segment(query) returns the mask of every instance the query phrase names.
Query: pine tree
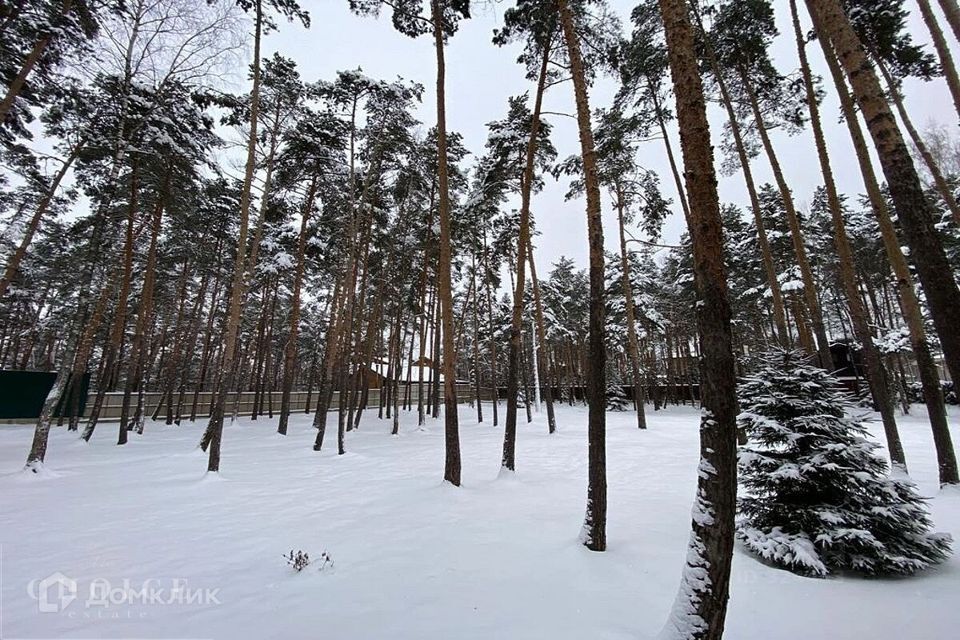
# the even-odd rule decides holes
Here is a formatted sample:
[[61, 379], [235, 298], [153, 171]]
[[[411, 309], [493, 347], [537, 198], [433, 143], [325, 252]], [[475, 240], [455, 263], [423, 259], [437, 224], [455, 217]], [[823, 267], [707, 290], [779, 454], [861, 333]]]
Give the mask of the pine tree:
[[946, 559], [950, 551], [951, 536], [929, 532], [932, 525], [925, 501], [909, 479], [889, 476], [886, 462], [874, 453], [880, 447], [869, 439], [862, 416], [851, 415], [852, 402], [829, 373], [807, 363], [802, 352], [777, 349], [761, 356], [757, 369], [739, 388], [741, 407], [739, 426], [747, 431], [750, 443], [739, 452], [739, 469], [746, 492], [738, 501], [739, 518], [737, 533], [746, 546], [766, 560], [797, 573], [824, 577], [832, 572], [850, 570], [870, 575], [910, 574]]

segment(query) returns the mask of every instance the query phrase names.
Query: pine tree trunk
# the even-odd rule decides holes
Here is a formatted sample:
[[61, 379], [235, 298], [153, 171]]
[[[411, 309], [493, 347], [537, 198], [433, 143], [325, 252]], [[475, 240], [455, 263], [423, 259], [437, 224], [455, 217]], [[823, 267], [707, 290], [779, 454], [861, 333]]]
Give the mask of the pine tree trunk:
[[785, 208], [795, 255], [799, 266], [804, 287], [804, 296], [813, 327], [813, 332], [816, 338], [816, 347], [821, 366], [830, 372], [834, 370], [829, 342], [826, 333], [816, 285], [809, 262], [798, 215], [794, 205], [792, 194], [786, 182], [781, 166], [770, 139], [756, 95], [751, 85], [747, 70], [741, 67], [740, 76], [743, 86], [746, 91], [762, 143], [772, 169]]
[[875, 55], [874, 59], [878, 68], [886, 83], [891, 97], [899, 115], [900, 119], [910, 138], [931, 174], [936, 191], [942, 197], [956, 225], [960, 226], [960, 206], [955, 197], [952, 189], [943, 173], [908, 114], [898, 87], [894, 79], [890, 74], [881, 60]]
[[706, 54], [721, 95], [721, 100], [724, 105], [750, 200], [768, 287], [770, 288], [774, 320], [779, 343], [785, 347], [790, 343], [784, 302], [769, 241], [762, 217], [762, 211], [750, 163], [750, 159], [744, 142], [740, 125], [729, 90], [711, 43], [706, 32], [698, 11], [696, 15], [700, 32], [704, 35], [703, 40]]
[[263, 18], [262, 0], [254, 0], [255, 20], [250, 121], [244, 179], [241, 195], [237, 248], [224, 340], [224, 346], [221, 370], [226, 374], [219, 377], [214, 393], [215, 398], [210, 418], [200, 446], [209, 453], [207, 472], [219, 473], [221, 443], [227, 394], [235, 390], [237, 377], [234, 362], [242, 312], [242, 305], [245, 292], [246, 250], [252, 186], [256, 165], [256, 156], [261, 70], [261, 41]]
[[[690, 210], [681, 174], [677, 164], [669, 134], [666, 125], [665, 119], [658, 95], [653, 88], [653, 84], [648, 77], [648, 89], [653, 103], [656, 121], [663, 141], [667, 157], [686, 223], [690, 225]], [[769, 253], [769, 246], [766, 239], [766, 232], [761, 227], [760, 232], [763, 236], [763, 241], [766, 245]], [[751, 175], [748, 181], [748, 188], [753, 190], [753, 180]], [[740, 134], [738, 129], [736, 136], [739, 141]], [[742, 142], [740, 142], [738, 149], [742, 149]], [[777, 296], [779, 296], [779, 287], [777, 287]], [[736, 126], [732, 119], [731, 126]], [[746, 154], [741, 154], [741, 161]]]
[[[109, 376], [112, 371], [121, 347], [127, 314], [127, 306], [132, 277], [134, 244], [134, 221], [138, 205], [139, 183], [139, 163], [135, 163], [132, 170], [130, 200], [128, 205], [125, 238], [123, 253], [123, 270], [115, 315], [104, 360], [104, 373]], [[106, 381], [102, 377], [98, 380], [97, 391], [94, 404], [90, 412], [88, 423], [81, 437], [86, 441], [90, 440], [97, 424], [107, 388]]]
[[899, 435], [894, 414], [894, 404], [884, 366], [870, 327], [867, 311], [862, 304], [859, 296], [852, 249], [846, 229], [842, 207], [837, 190], [823, 132], [815, 86], [806, 55], [804, 39], [796, 8], [796, 0], [790, 0], [792, 19], [812, 128], [832, 221], [834, 242], [839, 262], [840, 277], [845, 290], [854, 330], [863, 350], [869, 385], [880, 412], [890, 456], [893, 464], [905, 473], [907, 469], [905, 455]]
[[[0, 122], [4, 122], [17, 97], [21, 91], [27, 79], [36, 66], [44, 52], [54, 38], [55, 32], [51, 30], [41, 36], [34, 45], [17, 74], [11, 82], [3, 99], [0, 103]], [[63, 0], [60, 9], [60, 19], [64, 18], [71, 10], [74, 0]]]
[[472, 307], [473, 351], [473, 374], [475, 390], [475, 397], [477, 412], [477, 419], [478, 423], [483, 423], [483, 415], [481, 391], [482, 385], [480, 371], [479, 321], [479, 315], [478, 308], [480, 300], [479, 292], [476, 281], [476, 256], [474, 252], [472, 256], [472, 269], [471, 271], [472, 283], [476, 293]]
[[723, 234], [710, 134], [702, 83], [698, 68], [694, 35], [684, 0], [659, 0], [664, 25], [677, 112], [689, 202], [694, 225], [690, 228], [698, 293], [697, 313], [701, 350], [701, 388], [700, 461], [696, 502], [693, 509], [692, 531], [680, 589], [674, 609], [661, 637], [703, 640], [721, 640], [726, 615], [733, 550], [736, 501], [736, 378], [723, 252]]
[[847, 124], [873, 211], [878, 221], [887, 256], [897, 281], [898, 298], [901, 311], [909, 329], [912, 349], [919, 374], [922, 392], [933, 432], [941, 484], [956, 484], [960, 481], [954, 448], [948, 426], [942, 391], [938, 373], [926, 334], [921, 307], [913, 285], [912, 276], [889, 212], [886, 199], [881, 191], [853, 103], [841, 70], [825, 39], [820, 38], [820, 43], [840, 99], [844, 119]]
[[585, 546], [594, 551], [604, 551], [606, 547], [606, 459], [605, 436], [606, 388], [605, 307], [604, 248], [597, 160], [590, 120], [591, 115], [587, 90], [586, 76], [576, 28], [568, 0], [558, 0], [559, 14], [567, 49], [571, 76], [573, 80], [586, 195], [589, 248], [589, 352], [587, 377], [588, 419], [588, 489], [586, 513], [581, 538]]
[[290, 399], [294, 378], [297, 355], [301, 301], [301, 294], [304, 266], [308, 223], [314, 204], [318, 179], [315, 175], [312, 180], [301, 216], [301, 225], [297, 244], [296, 261], [293, 287], [291, 295], [291, 308], [289, 316], [289, 331], [284, 353], [283, 375], [278, 433], [286, 436], [290, 410]]
[[[947, 362], [960, 365], [960, 333], [956, 329], [960, 324], [960, 292], [952, 274], [952, 269], [933, 225], [933, 208], [927, 200], [908, 148], [900, 133], [877, 77], [854, 31], [837, 0], [807, 0], [807, 6], [815, 16], [815, 23], [822, 35], [828, 38], [853, 87], [854, 96], [863, 114], [876, 147], [898, 218], [915, 264]], [[960, 371], [951, 367], [950, 374], [953, 379], [960, 379]]]
[[960, 117], [960, 80], [948, 45], [929, 0], [917, 0], [923, 19], [930, 33], [940, 64], [944, 77], [948, 86], [955, 109]]
[[550, 51], [548, 38], [542, 55], [536, 88], [529, 134], [526, 147], [524, 171], [521, 181], [521, 205], [519, 215], [519, 232], [515, 270], [516, 280], [513, 301], [509, 345], [507, 380], [507, 406], [502, 459], [502, 468], [511, 471], [515, 471], [515, 457], [520, 364], [521, 335], [523, 316], [523, 302], [525, 290], [527, 253], [530, 240], [530, 205], [533, 186], [543, 97], [545, 88]]
[[484, 228], [483, 237], [483, 263], [486, 285], [486, 303], [489, 329], [488, 342], [488, 349], [490, 353], [490, 379], [492, 400], [493, 426], [498, 426], [499, 392], [497, 370], [497, 355], [496, 342], [494, 335], [493, 296], [487, 244], [486, 228]]
[[939, 4], [956, 39], [960, 42], [960, 8], [955, 0], [939, 0]]
[[9, 285], [15, 276], [45, 213], [46, 213], [56, 194], [63, 179], [78, 156], [84, 144], [82, 141], [73, 146], [69, 155], [55, 175], [46, 193], [39, 203], [35, 212], [28, 224], [24, 235], [16, 249], [10, 258], [0, 281], [0, 299], [4, 296]]
[[445, 103], [445, 66], [441, 0], [431, 0], [432, 16], [437, 63], [437, 133], [439, 205], [439, 220], [440, 226], [438, 276], [438, 297], [441, 310], [444, 384], [445, 457], [444, 480], [455, 486], [461, 486], [461, 464], [456, 387], [456, 358], [453, 328], [453, 298], [451, 284], [452, 247], [447, 158], [447, 137]]
[[621, 282], [625, 300], [626, 318], [628, 337], [628, 353], [633, 384], [633, 397], [636, 408], [637, 420], [638, 429], [647, 429], [644, 406], [645, 402], [645, 396], [639, 362], [639, 343], [636, 328], [636, 323], [632, 285], [630, 279], [630, 266], [626, 243], [623, 204], [622, 196], [618, 194], [616, 206], [618, 213], [618, 220], [622, 277]]
[[131, 350], [121, 409], [121, 417], [118, 429], [118, 445], [126, 445], [128, 427], [139, 425], [140, 417], [135, 411], [133, 424], [129, 424], [131, 396], [134, 390], [140, 391], [142, 387], [142, 379], [144, 365], [147, 335], [151, 321], [153, 296], [156, 274], [157, 250], [166, 198], [168, 194], [172, 170], [168, 168], [164, 183], [152, 213], [151, 232], [140, 302]]
[[547, 340], [540, 285], [537, 275], [532, 242], [528, 236], [528, 257], [531, 273], [536, 324], [536, 332], [540, 344], [539, 355], [540, 368], [545, 385], [542, 392], [546, 404], [548, 423], [548, 432], [552, 434], [556, 432], [556, 423], [554, 401], [551, 383], [551, 361], [548, 351], [549, 344]]

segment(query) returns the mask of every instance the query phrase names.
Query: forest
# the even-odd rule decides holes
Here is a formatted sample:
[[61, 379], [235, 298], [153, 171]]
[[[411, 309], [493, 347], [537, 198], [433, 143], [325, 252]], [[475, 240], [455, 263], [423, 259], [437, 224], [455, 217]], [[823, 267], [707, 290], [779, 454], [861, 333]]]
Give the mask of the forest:
[[[816, 637], [937, 638], [960, 623], [948, 601], [960, 594], [960, 563], [951, 557], [951, 532], [960, 534], [960, 475], [953, 438], [960, 437], [960, 109], [960, 8], [955, 0], [346, 0], [0, 0], [0, 388], [0, 514], [15, 525], [0, 541], [14, 554], [13, 581], [43, 578], [31, 555], [62, 544], [94, 550], [100, 542], [66, 542], [79, 530], [96, 529], [97, 516], [62, 504], [114, 498], [136, 509], [107, 511], [99, 525], [115, 539], [149, 534], [130, 520], [173, 511], [173, 498], [217, 510], [251, 505], [263, 527], [223, 512], [182, 516], [185, 536], [237, 528], [286, 551], [293, 510], [311, 511], [313, 498], [351, 503], [345, 541], [385, 515], [360, 499], [388, 481], [412, 514], [453, 509], [431, 537], [481, 536], [469, 509], [534, 519], [574, 497], [581, 517], [560, 517], [559, 540], [581, 533], [562, 558], [597, 589], [636, 588], [589, 562], [629, 539], [618, 512], [655, 509], [626, 491], [681, 508], [667, 567], [680, 577], [676, 600], [624, 613], [605, 637], [719, 640], [737, 603], [741, 554], [754, 560], [752, 571], [822, 579], [831, 590], [875, 576], [912, 576], [936, 613], [912, 636], [899, 617], [880, 624], [909, 583], [889, 581], [873, 603], [881, 617]], [[321, 30], [335, 3], [346, 6], [358, 26], [388, 23], [395, 38], [419, 41], [433, 64], [417, 79], [372, 76], [357, 66], [312, 78], [306, 56], [324, 56], [322, 37], [307, 51], [284, 45], [292, 32]], [[527, 86], [483, 119], [485, 142], [470, 149], [450, 89], [484, 64], [448, 54], [468, 23], [487, 23], [486, 51], [509, 51]], [[551, 632], [505, 615], [449, 628], [440, 599], [418, 626], [369, 626], [390, 604], [373, 605], [367, 621], [337, 621], [333, 637], [580, 637], [606, 614], [597, 609]], [[10, 610], [17, 635], [197, 633], [177, 622], [103, 628], [65, 618], [36, 621], [34, 600]], [[350, 553], [316, 544], [284, 555], [294, 571], [331, 574], [344, 598], [381, 578], [351, 576]], [[472, 592], [426, 549], [401, 570], [452, 581], [437, 599]], [[209, 637], [265, 637], [268, 627], [234, 627], [223, 610], [199, 627]], [[800, 638], [803, 628], [773, 630], [737, 611], [732, 637]], [[521, 536], [503, 531], [504, 567], [524, 567], [529, 521]], [[936, 97], [937, 121], [918, 118], [909, 90], [923, 83]], [[871, 591], [855, 585], [823, 606], [854, 609], [872, 601]], [[560, 225], [584, 250], [544, 262]], [[496, 501], [476, 493], [480, 465], [497, 472]], [[202, 556], [258, 563], [230, 544], [206, 548]], [[554, 485], [535, 507], [512, 481]], [[800, 163], [818, 186], [803, 191], [790, 183]], [[782, 607], [775, 576], [757, 593]], [[284, 637], [315, 637], [322, 628], [289, 626]], [[623, 464], [654, 483], [645, 489], [627, 481]], [[142, 560], [127, 559], [108, 574], [117, 581]], [[576, 152], [566, 156], [563, 131], [576, 132]], [[631, 617], [653, 617], [651, 631], [630, 626]], [[38, 407], [18, 415], [28, 386]], [[160, 543], [156, 557], [177, 558], [177, 547]], [[565, 216], [544, 202], [559, 189]], [[96, 564], [72, 569], [97, 583]], [[676, 580], [643, 587], [676, 592]], [[682, 469], [656, 467], [684, 455]], [[459, 497], [429, 492], [441, 482]]]

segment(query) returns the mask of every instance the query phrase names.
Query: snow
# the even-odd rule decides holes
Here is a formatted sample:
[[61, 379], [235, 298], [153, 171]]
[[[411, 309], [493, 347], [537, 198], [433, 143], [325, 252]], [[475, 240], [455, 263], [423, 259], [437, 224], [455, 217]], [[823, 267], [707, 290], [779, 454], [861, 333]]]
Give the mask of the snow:
[[[536, 638], [647, 639], [678, 636], [697, 625], [695, 617], [669, 617], [686, 566], [685, 590], [697, 588], [702, 559], [689, 556], [690, 524], [699, 467], [699, 411], [685, 406], [648, 413], [649, 430], [638, 430], [632, 412], [608, 413], [608, 552], [589, 552], [576, 540], [583, 517], [586, 480], [586, 408], [557, 406], [558, 434], [548, 436], [545, 415], [519, 425], [516, 474], [499, 477], [502, 429], [477, 423], [471, 407], [460, 411], [464, 487], [442, 485], [443, 422], [428, 421], [426, 430], [417, 432], [415, 412], [403, 413], [400, 437], [389, 437], [390, 425], [367, 410], [360, 430], [347, 434], [348, 455], [336, 456], [335, 446], [315, 454], [310, 416], [294, 415], [287, 438], [274, 436], [276, 421], [243, 419], [225, 429], [221, 475], [204, 475], [205, 457], [196, 447], [203, 423], [172, 428], [152, 422], [124, 448], [115, 447], [111, 429], [99, 430], [89, 445], [59, 427], [53, 429], [43, 478], [21, 473], [33, 430], [28, 426], [0, 426], [0, 558], [2, 562], [2, 638], [120, 638]], [[741, 639], [919, 640], [955, 637], [960, 624], [960, 558], [908, 579], [804, 578], [769, 566], [738, 543], [733, 567], [727, 637]], [[938, 491], [932, 439], [920, 405], [899, 423], [913, 479], [930, 501], [937, 530], [960, 537], [960, 490]], [[59, 612], [40, 613], [34, 595], [46, 577], [77, 581], [77, 598]], [[292, 550], [307, 552], [315, 562], [297, 574], [283, 558]], [[109, 581], [109, 597], [87, 608], [91, 584], [102, 593]], [[950, 408], [955, 441], [960, 442], [960, 411]], [[323, 551], [334, 561], [320, 570]], [[870, 429], [881, 439], [879, 420]]]

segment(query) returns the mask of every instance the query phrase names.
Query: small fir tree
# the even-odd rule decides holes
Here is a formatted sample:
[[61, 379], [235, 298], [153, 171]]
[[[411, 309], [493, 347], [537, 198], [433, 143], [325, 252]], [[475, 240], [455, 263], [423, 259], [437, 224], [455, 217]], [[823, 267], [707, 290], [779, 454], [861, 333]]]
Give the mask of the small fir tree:
[[738, 423], [749, 435], [749, 444], [741, 449], [738, 462], [745, 494], [738, 499], [738, 537], [761, 558], [799, 574], [821, 577], [835, 571], [851, 570], [870, 575], [911, 574], [947, 558], [952, 540], [948, 534], [930, 533], [932, 525], [925, 501], [908, 479], [889, 477], [887, 463], [875, 455], [878, 445], [868, 439], [863, 416], [852, 415], [853, 404], [830, 374], [806, 362], [805, 356], [797, 351], [775, 350], [762, 357], [755, 372], [738, 389], [742, 410]]
[[606, 390], [606, 411], [626, 411], [630, 403], [630, 400], [625, 392], [622, 384], [616, 380], [608, 378]]

